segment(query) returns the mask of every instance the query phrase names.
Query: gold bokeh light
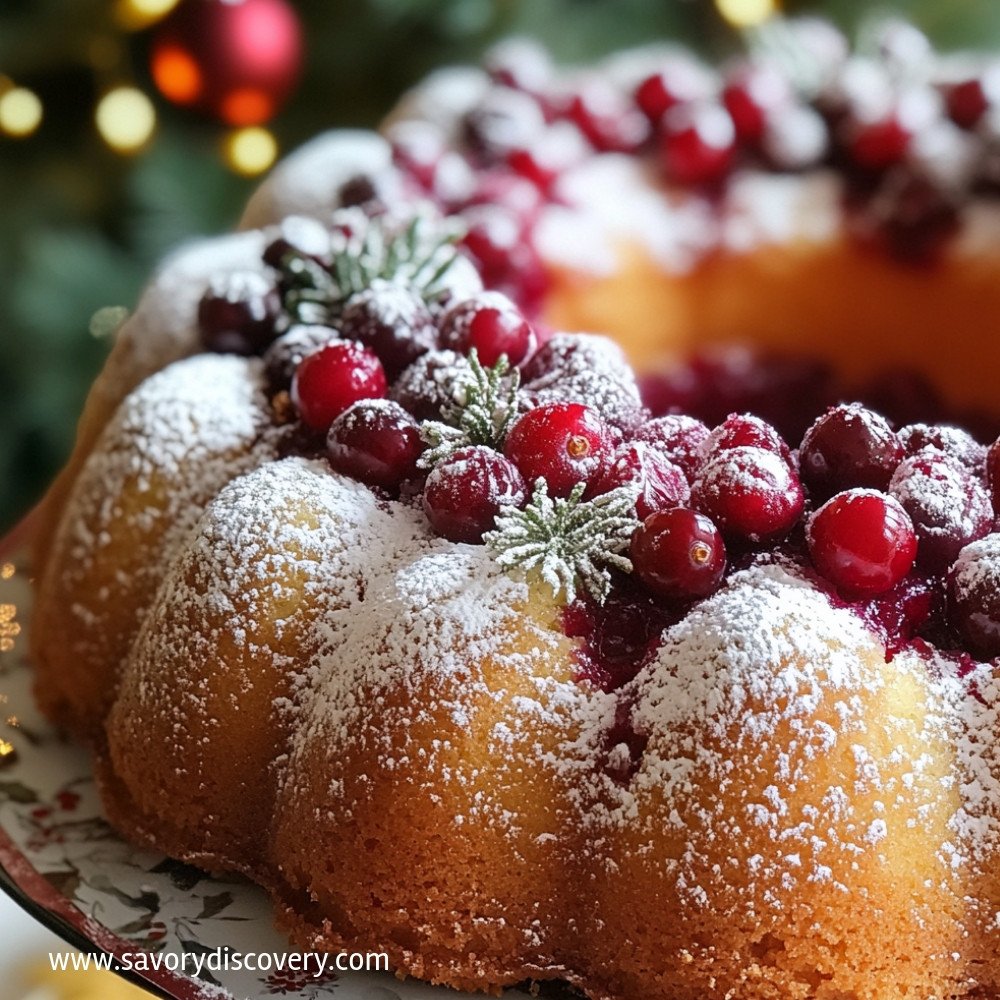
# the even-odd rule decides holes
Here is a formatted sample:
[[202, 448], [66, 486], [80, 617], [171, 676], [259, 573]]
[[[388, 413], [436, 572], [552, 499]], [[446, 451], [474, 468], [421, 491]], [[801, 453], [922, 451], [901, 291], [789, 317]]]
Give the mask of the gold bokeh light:
[[117, 151], [125, 153], [136, 152], [146, 144], [152, 135], [156, 124], [156, 114], [152, 101], [141, 91], [131, 86], [121, 86], [106, 93], [97, 105], [95, 119], [98, 130], [107, 144]]
[[43, 115], [42, 102], [35, 93], [25, 87], [12, 87], [4, 92], [0, 98], [0, 131], [15, 138], [21, 138], [29, 136], [35, 132], [41, 123]]
[[716, 7], [723, 18], [735, 27], [740, 29], [756, 27], [778, 14], [778, 0], [716, 0]]
[[267, 170], [273, 163], [277, 155], [278, 149], [276, 139], [270, 131], [261, 127], [249, 127], [236, 130], [228, 134], [224, 143], [224, 157], [231, 169], [245, 176], [254, 176]]

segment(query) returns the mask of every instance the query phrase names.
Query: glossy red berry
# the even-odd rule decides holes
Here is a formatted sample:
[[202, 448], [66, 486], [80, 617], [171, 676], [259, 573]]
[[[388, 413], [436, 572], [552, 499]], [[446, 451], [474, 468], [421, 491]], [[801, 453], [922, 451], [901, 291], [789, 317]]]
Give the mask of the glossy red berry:
[[273, 281], [264, 274], [253, 271], [239, 271], [215, 276], [200, 300], [197, 309], [198, 325], [204, 347], [209, 351], [247, 355], [258, 353], [268, 346], [274, 338], [278, 320], [281, 314], [281, 301]]
[[904, 456], [903, 447], [887, 420], [879, 414], [858, 404], [843, 404], [830, 409], [813, 424], [806, 433], [800, 449], [800, 473], [803, 480], [818, 498], [825, 499], [837, 492], [856, 487], [885, 490], [896, 467]]
[[723, 90], [723, 103], [733, 119], [738, 139], [743, 142], [754, 144], [762, 140], [770, 120], [792, 104], [793, 91], [788, 78], [772, 65], [764, 63], [752, 63], [741, 67], [731, 74]]
[[438, 332], [432, 314], [422, 297], [407, 286], [377, 279], [371, 286], [353, 296], [347, 302], [337, 324], [343, 338], [359, 341], [377, 354], [391, 379], [420, 356], [437, 346]]
[[536, 342], [535, 331], [510, 299], [498, 292], [483, 292], [475, 297], [458, 303], [447, 311], [441, 321], [441, 339], [444, 347], [466, 354], [475, 349], [480, 363], [491, 368], [504, 354], [511, 365], [516, 366], [525, 360], [533, 350]]
[[756, 541], [785, 535], [795, 524], [801, 515], [804, 504], [803, 490], [795, 472], [778, 454], [758, 447], [737, 447], [717, 454], [705, 463], [692, 487], [692, 506], [709, 516], [728, 538]]
[[807, 539], [810, 556], [818, 571], [846, 595], [861, 597], [874, 595], [886, 591], [903, 579], [913, 566], [917, 551], [917, 541], [912, 522], [904, 509], [894, 498], [874, 490], [854, 489], [837, 494], [814, 514], [807, 524]]
[[608, 458], [612, 447], [611, 438], [605, 424], [593, 410], [579, 403], [555, 402], [540, 406], [527, 412], [514, 424], [505, 442], [504, 453], [517, 467], [529, 484], [542, 477], [546, 482], [551, 496], [567, 497], [579, 482], [587, 483], [597, 474]]
[[732, 117], [724, 107], [710, 103], [677, 106], [664, 117], [661, 151], [667, 179], [676, 184], [696, 186], [716, 183], [726, 176], [734, 164], [736, 149], [736, 132]]
[[737, 447], [757, 447], [777, 454], [786, 462], [790, 463], [791, 455], [787, 444], [775, 428], [760, 418], [751, 414], [732, 414], [712, 431], [703, 443], [701, 451], [704, 460]]
[[515, 465], [498, 452], [483, 446], [473, 446], [461, 449], [435, 467], [428, 477], [423, 497], [423, 508], [434, 530], [447, 539], [457, 542], [480, 543], [484, 533], [493, 528], [497, 514], [506, 508], [523, 506], [526, 498], [526, 483]]
[[958, 557], [950, 582], [952, 615], [964, 639], [975, 654], [985, 659], [991, 659], [1000, 655], [1000, 534], [991, 534], [965, 547]]
[[708, 517], [688, 508], [678, 507], [650, 514], [636, 531], [631, 539], [630, 554], [635, 572], [644, 585], [659, 596], [675, 600], [689, 600], [708, 596], [718, 589], [726, 569], [726, 549], [720, 532]]
[[332, 469], [369, 485], [396, 491], [404, 482], [418, 478], [417, 462], [424, 449], [418, 424], [398, 403], [385, 399], [359, 401], [340, 414], [331, 425], [327, 439], [327, 452]]
[[939, 451], [929, 449], [906, 459], [896, 469], [890, 484], [890, 493], [903, 506], [913, 523], [918, 541], [918, 566], [932, 573], [943, 573], [951, 566], [964, 546], [988, 534], [992, 530], [994, 515], [991, 500], [980, 480], [958, 462]]
[[377, 356], [369, 349], [353, 341], [337, 341], [304, 358], [293, 377], [291, 389], [292, 400], [303, 422], [314, 430], [327, 431], [335, 418], [358, 400], [380, 398], [386, 396], [387, 382], [384, 369]]
[[268, 347], [263, 356], [269, 389], [273, 392], [289, 389], [295, 372], [304, 358], [319, 349], [341, 339], [336, 330], [328, 326], [307, 324], [298, 324], [291, 327]]
[[702, 463], [702, 450], [705, 442], [710, 434], [708, 427], [696, 418], [681, 414], [669, 414], [649, 420], [636, 429], [635, 440], [647, 443], [663, 453], [683, 470], [690, 481], [694, 479]]
[[620, 446], [608, 463], [592, 481], [587, 492], [588, 497], [600, 495], [623, 486], [637, 486], [639, 491], [635, 511], [641, 521], [655, 512], [687, 504], [690, 497], [690, 488], [684, 472], [663, 454], [644, 442], [632, 442]]
[[989, 111], [1000, 103], [1000, 65], [993, 65], [988, 67], [978, 76], [958, 82], [949, 89], [946, 96], [948, 113], [952, 121], [966, 129], [973, 129], [978, 125]]
[[860, 166], [874, 170], [885, 169], [902, 161], [907, 152], [914, 137], [912, 132], [895, 114], [876, 121], [863, 123], [856, 126], [849, 142], [849, 150], [854, 161]]

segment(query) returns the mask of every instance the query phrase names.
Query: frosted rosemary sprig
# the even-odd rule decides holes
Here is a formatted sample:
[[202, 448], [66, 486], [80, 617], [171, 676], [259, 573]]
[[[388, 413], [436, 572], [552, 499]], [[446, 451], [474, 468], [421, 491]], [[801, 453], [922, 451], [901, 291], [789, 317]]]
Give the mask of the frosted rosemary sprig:
[[568, 498], [550, 498], [544, 478], [536, 480], [531, 500], [524, 509], [508, 509], [497, 516], [495, 529], [483, 537], [503, 568], [519, 568], [525, 571], [537, 570], [556, 596], [564, 592], [567, 601], [573, 601], [580, 589], [602, 605], [611, 591], [611, 569], [630, 573], [633, 565], [626, 554], [633, 532], [641, 525], [634, 512], [638, 491], [635, 487], [621, 487], [587, 501], [583, 500], [585, 484], [577, 484]]
[[469, 354], [467, 371], [456, 381], [453, 401], [442, 415], [444, 421], [425, 421], [421, 427], [421, 435], [428, 447], [420, 459], [420, 466], [428, 470], [464, 446], [481, 445], [500, 450], [518, 411], [519, 371], [510, 366], [504, 355], [491, 367], [486, 369], [480, 362], [475, 348]]
[[329, 322], [336, 319], [344, 303], [355, 294], [364, 290], [380, 279], [407, 285], [428, 301], [438, 298], [444, 290], [444, 279], [458, 257], [454, 245], [458, 237], [453, 230], [429, 236], [427, 218], [417, 215], [400, 232], [393, 232], [387, 223], [378, 218], [370, 220], [361, 239], [349, 239], [335, 249], [329, 264], [321, 264], [309, 255], [290, 249], [283, 257], [279, 268], [283, 277], [285, 311], [298, 322]]

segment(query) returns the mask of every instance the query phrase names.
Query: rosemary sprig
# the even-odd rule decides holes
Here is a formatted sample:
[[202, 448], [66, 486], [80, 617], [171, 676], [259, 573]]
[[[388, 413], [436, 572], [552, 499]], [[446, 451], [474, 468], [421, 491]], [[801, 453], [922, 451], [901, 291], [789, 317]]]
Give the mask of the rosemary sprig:
[[573, 601], [581, 589], [599, 603], [605, 602], [611, 588], [613, 568], [629, 574], [633, 566], [625, 554], [633, 533], [640, 523], [634, 511], [638, 490], [632, 487], [621, 487], [587, 501], [583, 500], [585, 484], [577, 484], [567, 499], [549, 497], [546, 481], [540, 478], [535, 482], [532, 499], [524, 509], [509, 509], [498, 515], [495, 529], [483, 537], [503, 568], [519, 568], [525, 571], [537, 570], [556, 596], [563, 592], [567, 601]]

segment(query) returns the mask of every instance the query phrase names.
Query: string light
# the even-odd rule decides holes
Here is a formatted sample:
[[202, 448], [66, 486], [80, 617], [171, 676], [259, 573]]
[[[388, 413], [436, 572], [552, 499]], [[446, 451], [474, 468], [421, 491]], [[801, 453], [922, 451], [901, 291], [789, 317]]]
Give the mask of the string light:
[[176, 6], [179, 0], [118, 0], [115, 10], [115, 15], [118, 22], [125, 29], [131, 31], [143, 30], [164, 17]]
[[118, 152], [127, 153], [135, 152], [144, 146], [153, 133], [156, 123], [156, 113], [152, 102], [142, 91], [130, 86], [121, 86], [110, 91], [102, 97], [96, 108], [95, 119], [98, 130], [107, 144]]
[[741, 29], [756, 27], [778, 14], [778, 0], [715, 0], [718, 11], [725, 20], [735, 27]]
[[21, 138], [29, 136], [35, 132], [42, 121], [43, 109], [41, 101], [35, 93], [25, 87], [12, 87], [0, 96], [0, 130], [12, 137]]
[[266, 170], [273, 164], [278, 152], [277, 141], [271, 132], [261, 127], [247, 127], [230, 132], [224, 141], [224, 154], [227, 164], [235, 171], [245, 176], [254, 176]]

